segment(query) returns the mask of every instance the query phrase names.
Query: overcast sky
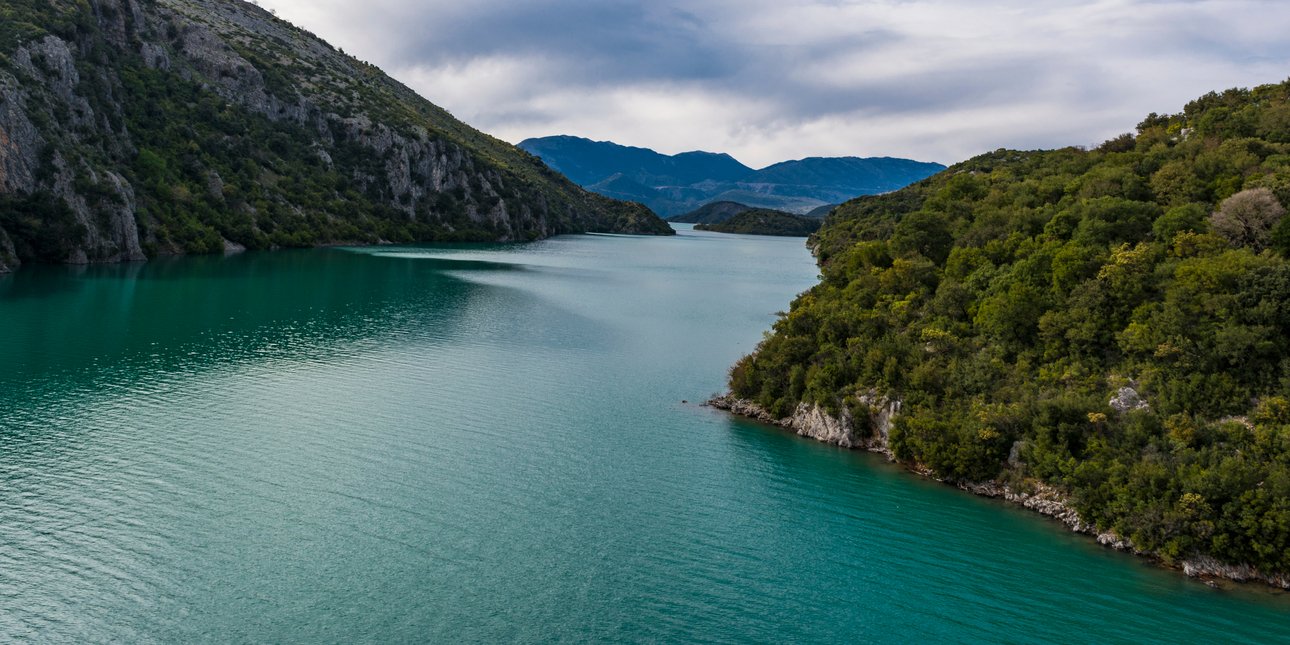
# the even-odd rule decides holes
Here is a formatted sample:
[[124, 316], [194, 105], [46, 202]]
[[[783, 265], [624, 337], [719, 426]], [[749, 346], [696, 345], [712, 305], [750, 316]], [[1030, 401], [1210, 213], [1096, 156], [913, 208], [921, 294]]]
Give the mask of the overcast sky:
[[1134, 127], [1148, 112], [1174, 112], [1205, 91], [1283, 81], [1290, 76], [1290, 3], [1283, 0], [864, 0], [654, 0], [258, 0], [284, 18], [377, 65], [470, 124], [512, 143], [533, 136], [571, 134], [675, 153], [694, 149], [727, 152], [753, 167], [810, 156], [897, 156], [949, 163], [1001, 147], [1030, 148], [1095, 144]]

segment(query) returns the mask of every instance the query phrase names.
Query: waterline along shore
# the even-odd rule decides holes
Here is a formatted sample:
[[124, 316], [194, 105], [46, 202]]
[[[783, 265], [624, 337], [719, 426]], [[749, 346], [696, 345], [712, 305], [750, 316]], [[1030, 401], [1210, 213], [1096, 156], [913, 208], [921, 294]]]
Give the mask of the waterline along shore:
[[899, 402], [883, 400], [872, 413], [867, 426], [873, 429], [868, 436], [859, 436], [849, 412], [835, 417], [819, 407], [801, 403], [790, 417], [776, 418], [758, 404], [726, 394], [709, 399], [703, 405], [794, 432], [800, 436], [840, 447], [877, 453], [906, 467], [908, 472], [954, 486], [963, 491], [1013, 504], [1057, 520], [1074, 532], [1091, 536], [1101, 545], [1151, 560], [1162, 566], [1180, 571], [1186, 575], [1212, 585], [1216, 579], [1244, 583], [1263, 583], [1282, 590], [1290, 590], [1290, 574], [1266, 574], [1251, 566], [1223, 563], [1211, 557], [1201, 556], [1170, 562], [1157, 553], [1136, 549], [1131, 540], [1083, 521], [1067, 496], [1057, 488], [1032, 478], [1015, 484], [996, 481], [974, 482], [945, 480], [926, 467], [916, 463], [900, 462], [892, 452], [888, 440], [893, 421], [900, 408]]

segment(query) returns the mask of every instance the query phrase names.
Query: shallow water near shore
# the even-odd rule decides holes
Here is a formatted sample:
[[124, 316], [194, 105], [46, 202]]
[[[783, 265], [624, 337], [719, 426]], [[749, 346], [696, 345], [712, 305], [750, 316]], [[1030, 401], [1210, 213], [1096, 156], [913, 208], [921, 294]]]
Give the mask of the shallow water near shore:
[[100, 642], [634, 641], [777, 642], [1041, 641], [1272, 642], [1290, 633], [1290, 597], [1255, 586], [1215, 590], [1065, 531], [1057, 522], [910, 475], [876, 457], [814, 443], [696, 405], [722, 388], [726, 370], [817, 277], [803, 240], [691, 232], [676, 237], [568, 236], [527, 245], [396, 247], [276, 252], [116, 266], [28, 268], [0, 280], [0, 639]]

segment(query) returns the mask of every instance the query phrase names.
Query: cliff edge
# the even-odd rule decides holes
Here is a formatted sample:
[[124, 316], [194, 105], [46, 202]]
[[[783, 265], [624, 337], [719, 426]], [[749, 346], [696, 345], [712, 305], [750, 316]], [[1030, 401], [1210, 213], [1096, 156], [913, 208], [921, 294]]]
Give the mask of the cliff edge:
[[4, 3], [0, 42], [0, 272], [28, 261], [81, 263], [142, 260], [158, 254], [217, 253], [228, 247], [264, 248], [342, 243], [532, 240], [563, 233], [610, 232], [669, 235], [674, 231], [645, 207], [589, 194], [524, 151], [469, 127], [380, 71], [252, 4], [238, 0], [14, 0]]

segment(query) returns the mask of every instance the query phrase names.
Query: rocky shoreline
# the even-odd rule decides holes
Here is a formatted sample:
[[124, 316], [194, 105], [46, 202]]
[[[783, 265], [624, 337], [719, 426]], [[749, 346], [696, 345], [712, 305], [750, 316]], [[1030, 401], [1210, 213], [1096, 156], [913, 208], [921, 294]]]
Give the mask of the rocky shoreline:
[[[1150, 559], [1163, 566], [1179, 570], [1188, 576], [1215, 587], [1217, 579], [1241, 582], [1262, 582], [1276, 588], [1290, 590], [1290, 574], [1265, 574], [1250, 566], [1224, 563], [1205, 555], [1168, 564], [1156, 553], [1137, 549], [1130, 540], [1110, 531], [1102, 532], [1082, 519], [1060, 490], [1039, 481], [1027, 481], [1025, 491], [998, 481], [952, 483], [938, 478], [927, 468], [918, 464], [904, 464], [914, 473], [954, 485], [960, 489], [974, 494], [1003, 500], [1057, 520], [1073, 531], [1091, 536], [1101, 545]], [[902, 402], [873, 394], [860, 396], [858, 401], [870, 409], [867, 424], [857, 424], [852, 412], [844, 408], [836, 417], [819, 406], [801, 403], [790, 417], [778, 418], [756, 403], [726, 395], [713, 397], [703, 405], [792, 431], [798, 435], [833, 445], [883, 454], [889, 461], [897, 462], [889, 447], [889, 437], [893, 421], [900, 411]], [[856, 431], [857, 426], [871, 429], [867, 436]]]

